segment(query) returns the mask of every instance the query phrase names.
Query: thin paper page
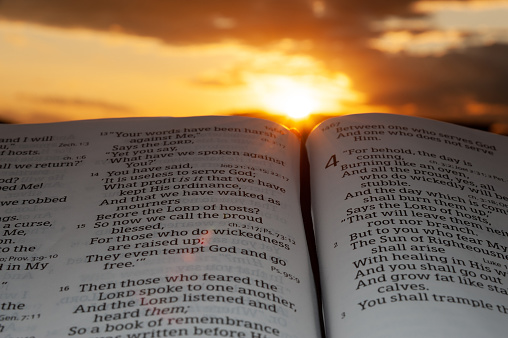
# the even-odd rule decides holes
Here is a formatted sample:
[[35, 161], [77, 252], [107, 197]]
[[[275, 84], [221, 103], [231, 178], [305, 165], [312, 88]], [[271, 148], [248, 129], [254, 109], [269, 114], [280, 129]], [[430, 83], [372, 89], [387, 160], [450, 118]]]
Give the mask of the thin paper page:
[[478, 336], [505, 337], [508, 326], [508, 252], [507, 248], [508, 192], [506, 168], [508, 156], [506, 138], [429, 120], [380, 114], [350, 115], [325, 121], [312, 132], [308, 143], [314, 216], [325, 308], [325, 322], [328, 337], [473, 337]]
[[126, 337], [216, 336], [225, 337], [310, 337], [319, 335], [315, 297], [299, 203], [299, 139], [285, 128], [264, 120], [230, 117], [175, 118], [101, 120], [41, 125], [0, 126], [1, 252], [0, 268], [2, 317], [0, 332], [13, 336]]

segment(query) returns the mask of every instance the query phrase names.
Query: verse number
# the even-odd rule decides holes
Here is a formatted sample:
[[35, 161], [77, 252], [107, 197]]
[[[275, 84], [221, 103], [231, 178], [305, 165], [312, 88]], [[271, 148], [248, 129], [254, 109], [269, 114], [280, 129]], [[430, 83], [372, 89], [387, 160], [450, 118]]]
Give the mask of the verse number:
[[325, 167], [325, 169], [328, 169], [330, 167], [336, 167], [340, 161], [337, 160], [336, 154], [333, 154], [329, 159]]

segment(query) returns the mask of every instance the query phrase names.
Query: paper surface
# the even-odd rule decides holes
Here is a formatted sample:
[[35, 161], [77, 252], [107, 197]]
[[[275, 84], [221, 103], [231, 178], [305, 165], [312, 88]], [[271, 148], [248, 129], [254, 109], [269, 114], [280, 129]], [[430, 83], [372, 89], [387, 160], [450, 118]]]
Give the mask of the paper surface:
[[506, 138], [448, 124], [421, 119], [379, 114], [364, 114], [327, 120], [315, 129], [308, 141], [314, 219], [323, 293], [327, 337], [472, 337], [477, 336], [504, 337], [508, 328], [508, 253], [506, 243], [508, 232], [508, 179], [506, 172], [508, 153]]
[[288, 130], [271, 122], [245, 118], [202, 117], [198, 118], [170, 118], [101, 120], [38, 125], [0, 126], [0, 207], [2, 236], [0, 240], [0, 285], [2, 313], [0, 328], [1, 335], [44, 337], [48, 336], [129, 337], [207, 336], [248, 337], [310, 337], [319, 335], [315, 295], [299, 205], [299, 139]]

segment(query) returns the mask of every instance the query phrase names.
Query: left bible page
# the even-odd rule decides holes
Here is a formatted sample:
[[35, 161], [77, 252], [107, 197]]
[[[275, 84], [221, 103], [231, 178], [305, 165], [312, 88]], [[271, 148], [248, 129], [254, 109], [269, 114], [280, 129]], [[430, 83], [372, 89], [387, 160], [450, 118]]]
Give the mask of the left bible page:
[[0, 332], [2, 337], [249, 337], [314, 337], [320, 335], [313, 281], [299, 203], [299, 139], [285, 128], [269, 121], [238, 117], [199, 117], [96, 120], [38, 125], [0, 125]]

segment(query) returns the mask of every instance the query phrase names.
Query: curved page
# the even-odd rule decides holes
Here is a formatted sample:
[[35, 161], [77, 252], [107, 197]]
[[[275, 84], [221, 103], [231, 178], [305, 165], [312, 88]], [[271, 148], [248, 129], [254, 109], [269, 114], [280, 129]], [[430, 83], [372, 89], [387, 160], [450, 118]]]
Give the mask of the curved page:
[[312, 277], [299, 206], [299, 139], [285, 128], [264, 120], [230, 117], [200, 117], [99, 120], [39, 125], [0, 125], [0, 227], [1, 335], [15, 337], [211, 337], [312, 337], [319, 334]]
[[328, 337], [505, 337], [508, 327], [508, 178], [506, 170], [508, 151], [506, 138], [449, 124], [415, 118], [378, 114], [348, 116], [325, 121], [314, 130], [307, 145], [310, 159], [313, 208], [325, 308], [325, 323]]

